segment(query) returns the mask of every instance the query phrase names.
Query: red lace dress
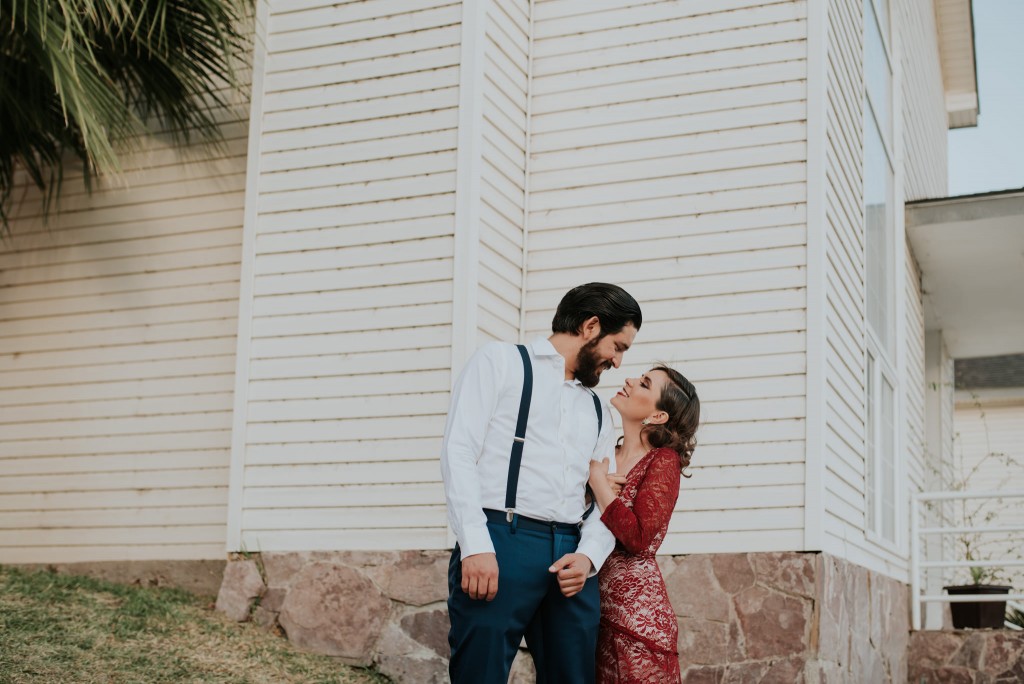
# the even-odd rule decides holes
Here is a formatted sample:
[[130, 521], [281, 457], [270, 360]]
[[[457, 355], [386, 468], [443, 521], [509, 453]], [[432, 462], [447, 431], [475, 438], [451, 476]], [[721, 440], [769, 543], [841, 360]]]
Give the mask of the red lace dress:
[[603, 512], [601, 519], [617, 539], [616, 547], [599, 572], [601, 617], [597, 656], [597, 683], [651, 683], [680, 682], [680, 672], [677, 651], [677, 623], [655, 555], [665, 536], [679, 492], [680, 470], [678, 454], [673, 449], [652, 449], [630, 471], [619, 495]]

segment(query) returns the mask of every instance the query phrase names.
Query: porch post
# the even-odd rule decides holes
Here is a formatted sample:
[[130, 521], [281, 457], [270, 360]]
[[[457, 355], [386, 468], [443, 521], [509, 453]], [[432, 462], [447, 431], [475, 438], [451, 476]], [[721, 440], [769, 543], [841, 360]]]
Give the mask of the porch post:
[[[926, 491], [944, 490], [952, 463], [954, 389], [953, 382], [953, 360], [948, 354], [941, 330], [925, 331], [925, 426], [926, 466], [924, 476], [924, 487]], [[916, 521], [930, 527], [937, 526], [949, 518], [950, 507], [948, 503], [935, 501], [931, 506], [919, 507], [923, 520]], [[924, 559], [938, 560], [947, 555], [951, 540], [930, 534], [924, 541]], [[942, 629], [945, 604], [930, 603], [925, 606], [924, 629]], [[940, 573], [934, 571], [927, 574], [924, 584], [925, 594], [933, 595], [942, 594], [943, 578]]]

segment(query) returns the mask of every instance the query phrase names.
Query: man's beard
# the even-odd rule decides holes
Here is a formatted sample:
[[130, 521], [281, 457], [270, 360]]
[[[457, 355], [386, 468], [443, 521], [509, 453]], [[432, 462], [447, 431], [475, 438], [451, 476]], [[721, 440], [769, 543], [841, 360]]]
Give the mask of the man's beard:
[[577, 355], [575, 377], [582, 384], [586, 387], [591, 388], [597, 385], [602, 371], [612, 367], [609, 362], [601, 360], [595, 350], [601, 338], [599, 337], [581, 347]]

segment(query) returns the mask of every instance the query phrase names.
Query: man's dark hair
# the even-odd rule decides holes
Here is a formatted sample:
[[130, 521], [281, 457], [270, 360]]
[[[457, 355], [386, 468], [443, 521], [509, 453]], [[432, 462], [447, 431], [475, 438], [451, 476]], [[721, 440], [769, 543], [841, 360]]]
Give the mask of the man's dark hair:
[[601, 336], [618, 333], [626, 325], [630, 323], [639, 331], [642, 321], [642, 315], [640, 307], [634, 298], [619, 286], [605, 283], [588, 283], [574, 288], [565, 294], [558, 306], [552, 322], [552, 332], [578, 335], [582, 326], [591, 316], [598, 316], [601, 327]]

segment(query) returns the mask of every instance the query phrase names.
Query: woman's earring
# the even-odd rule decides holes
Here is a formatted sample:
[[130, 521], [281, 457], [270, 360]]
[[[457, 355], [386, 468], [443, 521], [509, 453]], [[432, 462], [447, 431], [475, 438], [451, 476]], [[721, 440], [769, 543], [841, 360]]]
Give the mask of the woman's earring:
[[646, 418], [642, 420], [642, 425], [646, 426], [650, 424], [650, 420], [647, 418]]

